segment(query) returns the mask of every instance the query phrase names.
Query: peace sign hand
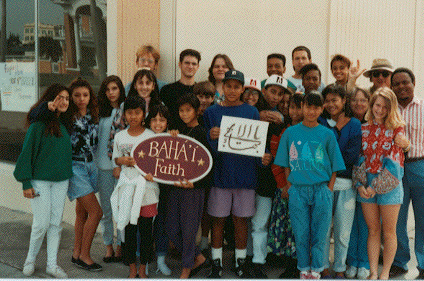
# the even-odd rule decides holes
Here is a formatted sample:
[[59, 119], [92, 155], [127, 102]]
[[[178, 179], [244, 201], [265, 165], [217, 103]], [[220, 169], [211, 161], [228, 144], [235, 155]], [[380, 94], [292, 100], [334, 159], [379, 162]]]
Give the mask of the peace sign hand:
[[48, 102], [48, 109], [53, 112], [55, 112], [58, 107], [60, 102], [62, 98], [60, 95], [57, 95], [53, 101]]

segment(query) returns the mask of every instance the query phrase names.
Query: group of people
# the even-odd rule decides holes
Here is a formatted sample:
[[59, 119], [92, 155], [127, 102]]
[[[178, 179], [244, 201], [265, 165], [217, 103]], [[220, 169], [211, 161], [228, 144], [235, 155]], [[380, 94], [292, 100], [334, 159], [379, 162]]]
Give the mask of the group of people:
[[[57, 262], [63, 210], [66, 197], [76, 201], [75, 240], [71, 263], [90, 271], [102, 270], [102, 266], [91, 259], [91, 244], [100, 221], [106, 250], [103, 262], [123, 262], [130, 267], [128, 278], [147, 278], [148, 265], [156, 258], [158, 270], [165, 275], [171, 274], [165, 258], [171, 245], [181, 253], [182, 263], [181, 278], [189, 278], [208, 268], [208, 278], [220, 278], [223, 273], [223, 241], [233, 229], [234, 251], [234, 272], [241, 278], [268, 278], [264, 266], [270, 254], [282, 262], [283, 271], [280, 277], [308, 279], [330, 278], [387, 279], [406, 272], [410, 254], [406, 225], [410, 200], [412, 200], [415, 218], [415, 250], [420, 278], [424, 278], [424, 200], [422, 171], [424, 166], [424, 102], [414, 96], [415, 76], [408, 68], [394, 68], [388, 59], [375, 59], [370, 69], [361, 69], [359, 62], [353, 67], [348, 57], [338, 54], [331, 59], [331, 70], [336, 82], [326, 86], [322, 83], [320, 68], [312, 62], [310, 49], [300, 45], [292, 51], [294, 75], [285, 79], [286, 57], [277, 53], [269, 54], [266, 61], [268, 78], [261, 81], [235, 69], [229, 57], [218, 53], [212, 60], [207, 81], [194, 82], [201, 56], [197, 50], [185, 49], [179, 56], [180, 80], [169, 84], [157, 79], [156, 74], [160, 55], [151, 45], [141, 46], [136, 55], [137, 70], [132, 81], [125, 88], [119, 76], [111, 75], [104, 80], [97, 95], [86, 80], [78, 78], [68, 87], [56, 84], [50, 86], [27, 114], [28, 131], [13, 174], [23, 185], [23, 196], [30, 199], [34, 216], [28, 253], [23, 269], [25, 276], [33, 275], [37, 253], [47, 232], [47, 274], [64, 279], [67, 275]], [[156, 134], [167, 132], [174, 138], [181, 134], [194, 138], [209, 150], [213, 158], [213, 170], [197, 183], [181, 179], [173, 185], [157, 183], [151, 173], [144, 176], [135, 167], [136, 163], [131, 154], [133, 147]], [[269, 122], [265, 154], [261, 158], [218, 151], [222, 116], [238, 117]], [[374, 84], [370, 89], [359, 88], [355, 82], [362, 74]], [[329, 264], [330, 238], [334, 237], [334, 264]], [[383, 239], [383, 269], [378, 272], [381, 239]], [[200, 244], [195, 238], [201, 227]], [[115, 240], [114, 220], [117, 235]]]

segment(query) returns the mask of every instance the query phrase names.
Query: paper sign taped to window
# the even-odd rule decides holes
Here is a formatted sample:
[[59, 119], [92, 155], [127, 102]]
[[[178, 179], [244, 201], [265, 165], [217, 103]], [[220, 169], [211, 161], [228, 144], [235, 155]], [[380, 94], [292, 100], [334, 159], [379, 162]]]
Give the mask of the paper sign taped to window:
[[224, 116], [223, 115], [220, 127], [220, 134], [218, 142], [218, 151], [238, 154], [250, 156], [260, 157], [264, 156], [266, 143], [268, 127], [269, 123], [261, 121], [243, 118]]
[[1, 111], [9, 111], [28, 112], [32, 105], [36, 104], [37, 98], [37, 82], [36, 84], [37, 74], [34, 62], [12, 62], [8, 63], [0, 63], [0, 83], [1, 105]]

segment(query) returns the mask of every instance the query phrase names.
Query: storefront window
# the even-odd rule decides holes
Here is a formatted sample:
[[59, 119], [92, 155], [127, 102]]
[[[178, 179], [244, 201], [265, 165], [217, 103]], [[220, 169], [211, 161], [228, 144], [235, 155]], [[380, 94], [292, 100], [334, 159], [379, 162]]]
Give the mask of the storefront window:
[[[21, 150], [26, 130], [25, 119], [29, 108], [52, 82], [67, 85], [79, 76], [88, 80], [96, 91], [106, 74], [106, 55], [107, 51], [106, 36], [106, 1], [48, 0], [20, 0], [6, 1], [6, 8], [3, 12], [4, 0], [1, 0], [0, 14], [6, 18], [6, 39], [1, 48], [6, 51], [5, 56], [0, 57], [0, 92], [1, 96], [0, 107], [0, 161], [6, 161], [15, 162]], [[35, 49], [35, 8], [38, 3], [38, 53]], [[4, 26], [0, 26], [0, 30], [4, 30]], [[90, 11], [95, 11], [95, 17]], [[94, 2], [95, 7], [90, 5]]]

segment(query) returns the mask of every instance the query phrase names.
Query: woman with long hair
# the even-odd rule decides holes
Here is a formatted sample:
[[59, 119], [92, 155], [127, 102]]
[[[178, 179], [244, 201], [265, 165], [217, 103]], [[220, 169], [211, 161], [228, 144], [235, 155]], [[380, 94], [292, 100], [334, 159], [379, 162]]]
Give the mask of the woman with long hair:
[[216, 54], [213, 59], [211, 65], [208, 70], [209, 75], [208, 80], [213, 83], [216, 89], [215, 98], [215, 103], [221, 102], [224, 98], [223, 91], [223, 80], [225, 76], [225, 72], [230, 70], [234, 70], [234, 66], [233, 66], [232, 62], [228, 56], [224, 54]]
[[91, 271], [97, 271], [102, 270], [102, 266], [96, 263], [91, 259], [90, 252], [92, 241], [103, 213], [95, 195], [97, 191], [97, 183], [98, 169], [94, 162], [94, 158], [98, 143], [99, 119], [99, 111], [97, 103], [97, 99], [91, 86], [86, 80], [79, 78], [72, 82], [70, 86], [71, 99], [70, 106], [71, 121], [73, 122], [71, 134], [72, 154], [72, 162], [73, 176], [70, 180], [68, 195], [70, 201], [77, 200], [76, 205], [75, 236], [74, 247], [71, 262], [81, 268]]
[[[400, 206], [403, 201], [403, 188], [402, 184], [404, 157], [403, 149], [395, 144], [396, 135], [404, 135], [404, 128], [405, 124], [399, 112], [397, 99], [393, 91], [385, 87], [376, 90], [370, 100], [370, 106], [365, 118], [368, 123], [362, 124], [362, 153], [357, 165], [353, 172], [354, 185], [358, 190], [358, 196], [357, 200], [361, 202], [363, 212], [368, 229], [368, 241], [367, 245], [370, 268], [368, 279], [388, 279], [390, 268], [393, 262], [397, 246], [396, 225]], [[378, 277], [378, 263], [382, 229], [384, 242], [383, 259], [383, 270]]]
[[[67, 278], [67, 274], [57, 264], [57, 256], [60, 240], [62, 219], [66, 194], [72, 173], [72, 152], [70, 138], [67, 128], [69, 128], [67, 118], [62, 118], [69, 107], [69, 90], [64, 86], [57, 84], [53, 84], [46, 91], [39, 100], [30, 110], [27, 116], [27, 124], [28, 128], [22, 150], [15, 167], [14, 175], [17, 180], [23, 183], [23, 196], [30, 199], [33, 216], [33, 220], [28, 253], [23, 269], [23, 274], [30, 277], [35, 269], [35, 261], [42, 244], [44, 237], [47, 232], [47, 264], [46, 273], [58, 278]], [[48, 106], [52, 112], [51, 118], [31, 123], [31, 117], [40, 106]]]
[[114, 137], [116, 130], [111, 130], [115, 118], [120, 110], [120, 106], [125, 99], [125, 93], [122, 81], [118, 76], [114, 75], [105, 78], [101, 85], [98, 93], [99, 109], [99, 145], [98, 145], [96, 161], [98, 169], [98, 179], [97, 183], [100, 197], [100, 202], [103, 213], [102, 223], [103, 235], [103, 240], [106, 247], [106, 254], [102, 260], [107, 263], [121, 261], [121, 233], [117, 230], [116, 249], [116, 253], [113, 248], [114, 236], [114, 227], [112, 217], [112, 212], [110, 198], [116, 184], [116, 180], [113, 171], [113, 165], [111, 159], [111, 151], [109, 151], [110, 143]]

